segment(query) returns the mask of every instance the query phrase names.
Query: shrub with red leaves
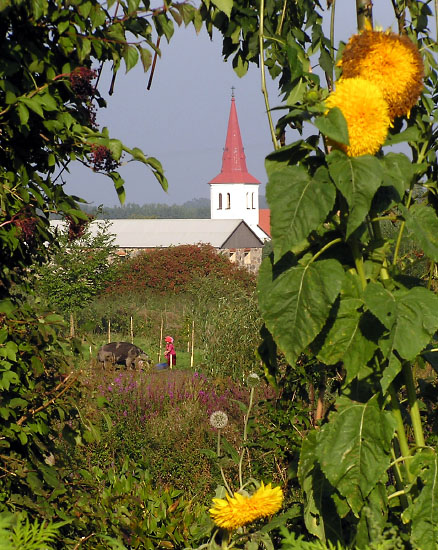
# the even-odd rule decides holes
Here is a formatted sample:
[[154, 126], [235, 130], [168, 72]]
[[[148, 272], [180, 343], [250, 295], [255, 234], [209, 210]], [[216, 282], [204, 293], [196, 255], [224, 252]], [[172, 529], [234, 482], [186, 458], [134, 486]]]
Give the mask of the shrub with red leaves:
[[140, 293], [148, 288], [160, 293], [172, 292], [176, 293], [185, 291], [192, 281], [198, 277], [215, 276], [241, 283], [244, 288], [252, 288], [255, 283], [255, 277], [245, 269], [237, 266], [229, 261], [225, 256], [217, 253], [213, 246], [205, 244], [197, 245], [183, 245], [143, 252], [125, 262], [121, 267], [115, 281], [107, 289], [107, 293]]

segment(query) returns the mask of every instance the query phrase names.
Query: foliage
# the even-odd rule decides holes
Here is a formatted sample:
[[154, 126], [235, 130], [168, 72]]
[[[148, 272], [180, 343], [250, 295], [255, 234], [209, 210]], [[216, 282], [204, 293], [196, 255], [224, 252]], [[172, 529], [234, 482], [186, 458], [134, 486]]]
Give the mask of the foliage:
[[111, 294], [118, 293], [135, 293], [139, 294], [146, 289], [151, 289], [163, 293], [177, 293], [186, 290], [193, 278], [212, 276], [221, 277], [228, 280], [241, 282], [243, 288], [253, 286], [254, 278], [248, 271], [233, 264], [226, 258], [217, 252], [211, 245], [205, 244], [198, 245], [182, 245], [142, 252], [135, 256], [126, 260], [116, 275], [117, 279], [114, 284], [108, 286], [107, 292]]
[[[432, 291], [432, 275], [426, 282], [400, 261], [400, 246], [404, 233], [416, 242], [432, 267], [438, 259], [436, 183], [436, 45], [428, 35], [429, 8], [421, 2], [393, 5], [398, 28], [418, 45], [425, 63], [425, 91], [408, 118], [396, 118], [382, 151], [376, 155], [348, 156], [326, 144], [349, 143], [342, 111], [331, 110], [325, 117], [324, 99], [333, 88], [334, 77], [342, 75], [342, 67], [335, 68], [335, 45], [322, 34], [322, 17], [312, 1], [288, 6], [281, 12], [277, 3], [244, 4], [249, 9], [243, 17], [243, 3], [236, 2], [230, 20], [211, 19], [224, 32], [225, 55], [236, 52], [236, 67], [263, 57], [272, 74], [281, 74], [280, 86], [285, 98], [285, 112], [272, 134], [275, 151], [265, 160], [268, 175], [267, 198], [271, 209], [272, 255], [263, 261], [258, 280], [259, 305], [266, 327], [263, 351], [268, 377], [278, 378], [277, 346], [292, 367], [303, 353], [317, 361], [328, 374], [337, 368], [343, 377], [335, 403], [319, 429], [308, 433], [301, 446], [298, 476], [305, 497], [304, 520], [309, 533], [323, 542], [361, 548], [376, 544], [388, 525], [393, 525], [406, 548], [434, 549], [438, 541], [436, 475], [438, 462], [434, 439], [422, 422], [435, 420], [426, 414], [424, 386], [414, 378], [429, 349], [436, 348], [435, 335], [438, 328], [437, 297]], [[357, 15], [360, 28], [371, 21], [371, 7], [357, 1]], [[305, 128], [307, 137], [286, 145], [285, 130], [289, 124], [300, 131]], [[395, 224], [396, 239], [384, 238], [380, 225], [382, 218]], [[391, 152], [389, 146], [407, 141], [409, 153]], [[319, 50], [320, 71], [310, 72], [311, 61]], [[428, 192], [421, 198], [414, 191], [421, 184]], [[325, 75], [327, 88], [320, 82]], [[253, 39], [258, 29], [259, 41]]]
[[67, 530], [63, 540], [66, 546], [72, 545], [76, 539], [77, 533], [82, 534], [81, 547], [87, 550], [101, 550], [110, 548], [131, 549], [143, 548], [152, 549], [158, 546], [166, 548], [184, 548], [190, 542], [196, 543], [204, 537], [206, 518], [203, 508], [198, 504], [191, 502], [179, 491], [169, 488], [154, 488], [151, 474], [131, 461], [127, 458], [120, 467], [113, 467], [107, 463], [104, 468], [95, 466], [72, 473], [71, 478], [73, 483], [80, 487], [74, 509], [75, 521], [70, 534]]
[[25, 514], [2, 514], [0, 517], [0, 550], [49, 550], [58, 538], [59, 534], [59, 527], [64, 524], [60, 522], [56, 523], [41, 523], [36, 520], [32, 523]]
[[[65, 329], [61, 317], [48, 313], [32, 296], [34, 282], [30, 268], [46, 262], [54, 239], [49, 230], [49, 215], [55, 213], [68, 219], [70, 232], [74, 232], [89, 218], [80, 208], [81, 199], [64, 193], [62, 175], [71, 161], [75, 160], [109, 176], [122, 203], [124, 199], [124, 183], [117, 170], [123, 155], [125, 162], [139, 161], [151, 170], [163, 188], [168, 188], [160, 162], [137, 148], [129, 148], [111, 136], [106, 128], [99, 130], [97, 122], [97, 109], [105, 106], [98, 87], [100, 72], [105, 62], [112, 63], [115, 75], [123, 59], [127, 71], [140, 60], [147, 71], [156, 47], [153, 43], [154, 34], [171, 39], [174, 21], [178, 24], [194, 22], [196, 8], [185, 4], [167, 5], [161, 9], [150, 8], [148, 2], [119, 1], [110, 14], [112, 2], [104, 5], [96, 0], [63, 3], [50, 0], [8, 0], [0, 4], [0, 257], [0, 412], [2, 419], [0, 434], [2, 475], [0, 479], [0, 509], [25, 509], [33, 516], [49, 518], [64, 514], [74, 519], [72, 487], [64, 477], [63, 456], [56, 444], [61, 433], [74, 445], [81, 442], [81, 430], [88, 431], [77, 419], [74, 360], [81, 352], [75, 340], [67, 341], [61, 336]], [[75, 540], [72, 547], [81, 543]]]
[[60, 431], [67, 428], [66, 419], [75, 415], [75, 400], [78, 396], [73, 390], [77, 376], [72, 365], [73, 353], [78, 351], [77, 342], [64, 340], [61, 335], [65, 328], [61, 317], [47, 312], [39, 311], [38, 315], [27, 305], [16, 306], [12, 301], [4, 300], [0, 303], [0, 378], [1, 400], [0, 413], [2, 417], [1, 430], [1, 456], [2, 470], [7, 474], [0, 477], [0, 507], [27, 509], [42, 515], [51, 515], [53, 506], [48, 500], [50, 495], [63, 494], [66, 490], [61, 476], [54, 465], [54, 458], [57, 453], [55, 442]]
[[190, 305], [191, 309], [190, 316], [194, 322], [197, 333], [197, 345], [202, 351], [204, 364], [211, 375], [230, 376], [236, 379], [241, 379], [244, 374], [252, 371], [258, 362], [256, 352], [259, 341], [259, 334], [262, 324], [255, 293], [248, 290], [243, 289], [239, 281], [227, 280], [217, 276], [201, 277], [195, 276], [187, 288], [187, 293], [191, 298]]
[[109, 233], [108, 223], [100, 223], [92, 228], [90, 223], [84, 226], [77, 237], [71, 235], [71, 227], [62, 226], [58, 228], [56, 248], [49, 263], [44, 264], [38, 271], [37, 292], [43, 295], [49, 306], [61, 314], [76, 312], [85, 308], [95, 297], [101, 293], [112, 278], [117, 264], [117, 257], [115, 253], [114, 236]]

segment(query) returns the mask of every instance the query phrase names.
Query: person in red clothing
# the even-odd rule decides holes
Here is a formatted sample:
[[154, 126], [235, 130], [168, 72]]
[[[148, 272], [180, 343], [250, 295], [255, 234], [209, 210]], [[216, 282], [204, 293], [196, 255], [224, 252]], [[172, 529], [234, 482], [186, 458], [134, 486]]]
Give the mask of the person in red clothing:
[[166, 336], [165, 338], [166, 346], [164, 355], [166, 356], [168, 366], [171, 368], [176, 365], [176, 353], [175, 349], [174, 344], [173, 345], [174, 339], [170, 336]]

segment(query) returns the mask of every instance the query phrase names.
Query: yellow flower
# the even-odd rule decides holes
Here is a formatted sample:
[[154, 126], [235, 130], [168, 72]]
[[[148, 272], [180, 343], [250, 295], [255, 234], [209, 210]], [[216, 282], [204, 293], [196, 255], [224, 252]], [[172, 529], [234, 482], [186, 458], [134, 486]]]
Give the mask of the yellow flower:
[[362, 78], [342, 78], [337, 83], [336, 90], [329, 95], [325, 102], [327, 109], [337, 107], [342, 111], [347, 123], [350, 143], [348, 146], [337, 143], [331, 143], [334, 147], [342, 149], [348, 155], [354, 157], [367, 154], [374, 154], [378, 151], [385, 141], [390, 123], [390, 119], [388, 111], [388, 106], [378, 86], [371, 82]]
[[424, 67], [420, 53], [412, 41], [406, 36], [400, 36], [389, 31], [366, 30], [351, 37], [344, 50], [341, 64], [344, 78], [360, 77], [372, 81], [380, 87], [388, 104], [390, 117], [393, 119], [398, 116], [408, 115], [412, 107], [416, 104], [423, 88]]
[[214, 521], [219, 527], [232, 530], [250, 523], [258, 519], [273, 515], [281, 508], [283, 499], [283, 494], [280, 487], [272, 488], [270, 483], [265, 486], [262, 481], [260, 488], [251, 496], [245, 496], [238, 493], [234, 493], [234, 498], [227, 495], [225, 499], [213, 499], [214, 507], [209, 510], [210, 514]]

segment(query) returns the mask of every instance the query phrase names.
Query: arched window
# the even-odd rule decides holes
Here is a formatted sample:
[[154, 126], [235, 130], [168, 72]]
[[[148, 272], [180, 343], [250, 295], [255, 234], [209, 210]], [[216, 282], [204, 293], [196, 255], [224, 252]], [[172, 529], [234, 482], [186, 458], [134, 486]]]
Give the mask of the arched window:
[[252, 209], [255, 209], [255, 202], [254, 191], [251, 195], [251, 201]]
[[230, 209], [231, 207], [230, 193], [227, 193], [226, 196], [226, 209]]
[[247, 191], [246, 196], [246, 208], [249, 209], [250, 209], [249, 198], [249, 194]]
[[219, 193], [218, 198], [218, 210], [221, 210], [222, 208], [222, 193]]

